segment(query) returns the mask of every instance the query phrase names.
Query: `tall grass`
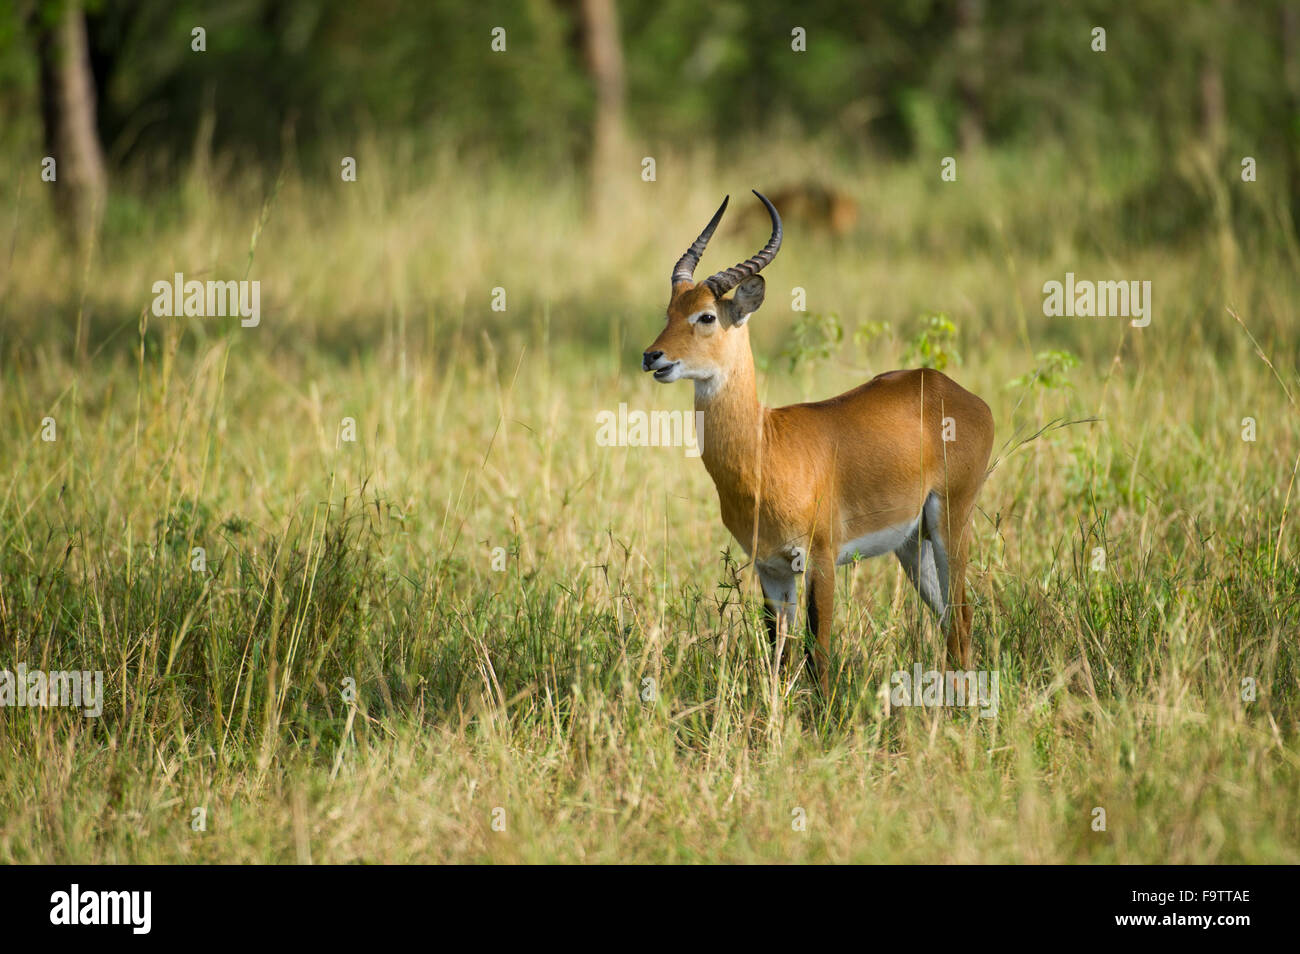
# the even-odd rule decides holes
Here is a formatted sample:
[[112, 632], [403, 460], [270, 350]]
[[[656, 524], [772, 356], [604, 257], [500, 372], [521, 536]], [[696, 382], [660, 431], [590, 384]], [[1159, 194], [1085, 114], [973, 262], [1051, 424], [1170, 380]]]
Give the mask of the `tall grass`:
[[[940, 183], [937, 165], [813, 159], [795, 146], [659, 157], [659, 182], [628, 176], [613, 223], [588, 220], [577, 175], [374, 142], [357, 150], [359, 182], [344, 184], [326, 163], [262, 173], [211, 160], [164, 189], [126, 178], [90, 257], [68, 255], [37, 191], [6, 189], [0, 403], [0, 668], [103, 669], [105, 713], [0, 708], [0, 861], [1300, 861], [1297, 628], [1300, 612], [1294, 480], [1300, 433], [1294, 237], [1267, 190], [1206, 184], [1193, 164], [1166, 177], [1194, 215], [1171, 233], [1148, 168], [1049, 150], [963, 160], [958, 183]], [[833, 696], [819, 699], [805, 675], [773, 675], [751, 574], [721, 525], [708, 475], [679, 449], [598, 447], [597, 410], [690, 406], [690, 391], [643, 380], [634, 359], [661, 326], [669, 268], [724, 193], [814, 176], [833, 180], [860, 200], [863, 225], [842, 241], [792, 222], [753, 330], [767, 403], [827, 396], [901, 363], [928, 315], [946, 313], [959, 329], [954, 377], [993, 406], [1001, 455], [981, 499], [973, 553], [977, 666], [1000, 672], [998, 716], [889, 705], [890, 673], [940, 662], [941, 637], [892, 561], [842, 568]], [[262, 326], [148, 315], [152, 282], [172, 276], [240, 278], [262, 281]], [[1043, 317], [1041, 284], [1064, 276], [1153, 281], [1153, 323]], [[806, 288], [810, 310], [846, 332], [822, 357], [789, 353], [792, 287]], [[704, 269], [749, 255], [764, 236], [719, 236]], [[1074, 369], [1038, 377], [1051, 350], [1077, 355]], [[44, 417], [56, 419], [57, 441], [40, 439]], [[1256, 419], [1258, 440], [1242, 440], [1242, 418]], [[358, 440], [343, 441], [343, 418], [355, 418]]]

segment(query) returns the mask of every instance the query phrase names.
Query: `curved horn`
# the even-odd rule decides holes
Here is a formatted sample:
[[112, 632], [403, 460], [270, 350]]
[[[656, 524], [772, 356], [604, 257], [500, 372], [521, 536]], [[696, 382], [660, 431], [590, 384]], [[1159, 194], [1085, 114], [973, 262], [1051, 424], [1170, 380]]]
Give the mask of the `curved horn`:
[[694, 270], [707, 245], [720, 221], [729, 201], [729, 196], [726, 196], [718, 209], [708, 224], [682, 257], [677, 262], [673, 270], [671, 282], [674, 287], [679, 283], [693, 281]]
[[717, 298], [721, 298], [724, 294], [745, 279], [756, 274], [773, 261], [781, 245], [783, 234], [782, 224], [777, 210], [767, 198], [756, 190], [752, 190], [766, 207], [773, 224], [773, 228], [770, 239], [760, 251], [750, 258], [724, 271], [715, 274], [704, 282]]

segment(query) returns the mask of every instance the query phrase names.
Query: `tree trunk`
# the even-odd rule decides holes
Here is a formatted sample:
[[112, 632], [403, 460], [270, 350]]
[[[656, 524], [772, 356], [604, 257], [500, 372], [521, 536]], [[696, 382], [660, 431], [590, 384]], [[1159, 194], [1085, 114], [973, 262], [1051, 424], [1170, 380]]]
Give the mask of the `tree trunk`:
[[577, 0], [578, 29], [584, 60], [595, 91], [595, 110], [592, 130], [591, 203], [593, 214], [599, 219], [608, 212], [613, 199], [614, 186], [621, 176], [634, 176], [637, 170], [624, 167], [624, 111], [625, 89], [624, 63], [615, 0]]
[[982, 0], [958, 0], [956, 8], [956, 29], [955, 44], [958, 58], [956, 82], [961, 111], [958, 130], [959, 144], [964, 153], [981, 147], [984, 140], [982, 34], [983, 7]]
[[81, 242], [89, 242], [95, 234], [102, 218], [107, 182], [104, 158], [96, 125], [96, 97], [89, 57], [84, 13], [79, 0], [67, 0], [51, 23], [41, 19], [37, 23], [37, 51], [39, 60], [41, 108], [47, 154], [55, 159], [54, 201], [56, 209], [66, 228]]
[[1291, 215], [1293, 228], [1300, 229], [1300, 12], [1293, 3], [1282, 3], [1280, 29], [1282, 49], [1284, 87], [1286, 91], [1283, 130]]

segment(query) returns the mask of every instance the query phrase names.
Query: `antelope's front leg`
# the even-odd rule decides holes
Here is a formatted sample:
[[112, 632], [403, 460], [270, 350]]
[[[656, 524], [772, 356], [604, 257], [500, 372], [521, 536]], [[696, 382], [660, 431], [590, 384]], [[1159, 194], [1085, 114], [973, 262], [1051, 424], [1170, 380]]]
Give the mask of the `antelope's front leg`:
[[827, 546], [815, 546], [805, 577], [808, 605], [807, 612], [809, 629], [815, 639], [815, 651], [809, 656], [823, 696], [828, 699], [830, 684], [830, 644], [834, 609], [835, 549]]
[[780, 665], [788, 661], [790, 654], [789, 640], [795, 631], [795, 622], [797, 609], [796, 564], [800, 573], [803, 569], [802, 559], [796, 560], [790, 556], [782, 555], [755, 564], [764, 597], [764, 616], [774, 653], [779, 652], [780, 658], [774, 657], [774, 665]]

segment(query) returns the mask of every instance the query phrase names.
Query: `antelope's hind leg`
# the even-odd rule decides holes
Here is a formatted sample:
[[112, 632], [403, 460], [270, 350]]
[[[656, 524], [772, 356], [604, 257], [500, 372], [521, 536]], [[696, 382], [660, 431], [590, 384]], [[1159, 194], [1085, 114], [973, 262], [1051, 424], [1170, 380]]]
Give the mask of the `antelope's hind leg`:
[[835, 548], [824, 544], [816, 546], [805, 577], [808, 605], [808, 628], [815, 638], [815, 650], [809, 651], [809, 661], [816, 674], [823, 698], [829, 698], [830, 680], [830, 647], [834, 608], [835, 567]]
[[935, 542], [929, 539], [910, 538], [894, 552], [904, 569], [909, 580], [917, 590], [922, 599], [934, 612], [946, 630], [948, 614], [947, 597], [947, 580], [941, 577], [936, 552]]
[[970, 529], [968, 523], [964, 523], [960, 531], [955, 531], [959, 536], [951, 559], [951, 581], [952, 603], [947, 629], [947, 649], [950, 664], [961, 670], [969, 670], [972, 663], [972, 637], [973, 605], [968, 601], [965, 577], [968, 559]]
[[[909, 579], [924, 601], [934, 612], [946, 637], [949, 662], [965, 668], [969, 662], [970, 624], [969, 607], [965, 606], [963, 580], [964, 560], [951, 559], [945, 531], [947, 515], [941, 497], [931, 492], [925, 503], [916, 534], [910, 536], [895, 552]], [[952, 601], [956, 593], [956, 606]]]
[[951, 496], [944, 502], [933, 493], [927, 502], [925, 523], [927, 540], [931, 542], [938, 575], [943, 584], [943, 591], [947, 608], [942, 622], [946, 636], [948, 665], [960, 670], [968, 670], [972, 663], [972, 636], [973, 606], [968, 602], [965, 578], [971, 533], [971, 519], [974, 503], [973, 496]]

